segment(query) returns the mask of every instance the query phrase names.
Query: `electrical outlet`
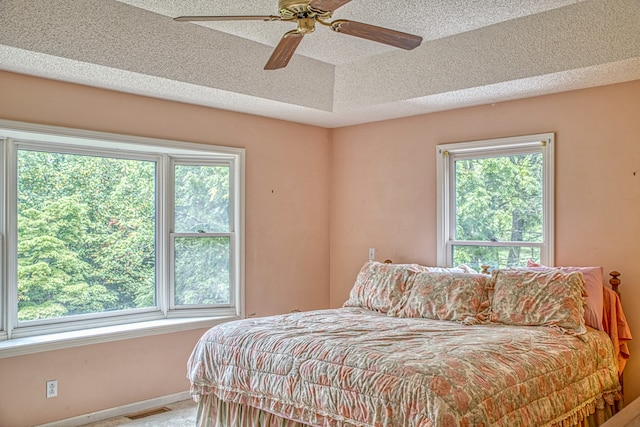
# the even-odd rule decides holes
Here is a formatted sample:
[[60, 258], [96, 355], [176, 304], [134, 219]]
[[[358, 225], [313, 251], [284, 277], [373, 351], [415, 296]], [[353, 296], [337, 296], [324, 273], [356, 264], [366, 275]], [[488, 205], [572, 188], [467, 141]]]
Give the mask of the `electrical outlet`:
[[57, 380], [51, 380], [46, 382], [46, 398], [52, 398], [57, 397], [58, 393], [58, 384]]
[[375, 248], [369, 248], [369, 252], [368, 257], [369, 260], [375, 260], [375, 252], [376, 252]]

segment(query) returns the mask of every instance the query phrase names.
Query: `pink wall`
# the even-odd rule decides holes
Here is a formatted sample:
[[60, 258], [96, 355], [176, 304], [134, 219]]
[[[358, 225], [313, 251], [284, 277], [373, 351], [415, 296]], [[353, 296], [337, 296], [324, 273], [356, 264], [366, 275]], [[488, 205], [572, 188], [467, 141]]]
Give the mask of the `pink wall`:
[[[247, 149], [246, 313], [261, 315], [342, 305], [370, 246], [378, 248], [378, 259], [435, 263], [435, 145], [441, 143], [556, 131], [556, 264], [602, 264], [606, 271], [617, 269], [622, 272], [624, 302], [632, 329], [640, 331], [640, 314], [630, 310], [632, 301], [640, 301], [640, 266], [636, 244], [640, 238], [640, 81], [566, 93], [332, 130], [324, 129], [0, 72], [0, 118], [134, 135], [243, 147]], [[199, 330], [0, 359], [0, 425], [32, 425], [187, 390], [184, 364], [199, 334]], [[626, 370], [627, 400], [640, 395], [640, 337], [630, 348], [634, 355]], [[60, 397], [46, 401], [43, 383], [54, 375], [59, 381]], [[97, 381], [106, 381], [105, 391], [95, 387]], [[304, 131], [305, 141], [297, 136]]]
[[640, 188], [640, 80], [626, 83], [521, 100], [338, 129], [333, 132], [331, 208], [331, 306], [339, 306], [345, 301], [356, 274], [367, 257], [367, 248], [376, 247], [379, 261], [389, 258], [397, 262], [416, 262], [434, 266], [436, 259], [436, 197], [435, 146], [440, 143], [485, 139], [546, 132], [556, 132], [556, 265], [602, 265], [606, 272], [616, 269], [621, 272], [623, 300], [629, 322], [638, 339], [631, 344], [632, 358], [625, 372], [627, 401], [640, 395], [640, 311], [633, 309], [633, 304], [640, 301]]
[[[0, 425], [9, 427], [34, 425], [128, 404], [156, 397], [173, 394], [189, 389], [185, 366], [191, 351], [204, 329], [168, 334], [38, 353], [23, 356], [0, 359]], [[58, 398], [45, 399], [45, 381], [58, 378]]]
[[[329, 305], [329, 226], [330, 130], [149, 98], [0, 72], [0, 118], [4, 119], [150, 137], [241, 147], [246, 148], [246, 314], [259, 316], [301, 310], [325, 308]], [[188, 390], [186, 376], [186, 361], [201, 331], [189, 331], [10, 358], [0, 359], [0, 426], [26, 426], [69, 417]], [[45, 400], [45, 380], [53, 378], [59, 380], [59, 397]]]

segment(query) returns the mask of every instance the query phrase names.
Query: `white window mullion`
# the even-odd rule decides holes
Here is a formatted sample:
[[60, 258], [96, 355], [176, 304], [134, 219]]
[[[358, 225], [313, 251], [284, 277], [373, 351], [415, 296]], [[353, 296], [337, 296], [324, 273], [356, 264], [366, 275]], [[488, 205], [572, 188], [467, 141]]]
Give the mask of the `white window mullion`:
[[450, 174], [449, 170], [448, 153], [440, 147], [436, 147], [436, 178], [437, 192], [436, 215], [437, 229], [436, 233], [437, 249], [437, 266], [444, 266], [449, 265], [450, 261], [447, 256], [450, 237], [450, 207], [448, 183]]
[[233, 215], [234, 220], [233, 261], [234, 282], [235, 286], [234, 292], [235, 298], [234, 302], [235, 306], [235, 315], [244, 318], [245, 314], [244, 300], [245, 296], [244, 275], [245, 270], [244, 233], [245, 213], [244, 209], [245, 203], [245, 184], [244, 177], [245, 173], [244, 156], [239, 156], [232, 166], [233, 174]]
[[5, 247], [6, 217], [4, 214], [5, 209], [4, 198], [6, 190], [5, 184], [6, 180], [5, 176], [6, 166], [5, 164], [7, 140], [0, 138], [0, 165], [2, 165], [0, 171], [0, 340], [7, 338], [7, 311], [3, 302], [8, 300], [7, 292], [6, 265], [4, 261]]
[[239, 221], [237, 201], [238, 196], [237, 185], [239, 184], [239, 180], [233, 178], [237, 176], [236, 165], [237, 164], [233, 163], [229, 165], [230, 186], [229, 190], [230, 194], [229, 209], [229, 224], [230, 246], [230, 305], [233, 307], [237, 307], [238, 295], [238, 286], [239, 280], [237, 270], [238, 268], [239, 256], [237, 252], [237, 238], [238, 234], [237, 229], [239, 225]]
[[166, 278], [167, 307], [167, 312], [175, 310], [175, 293], [176, 295], [175, 286], [175, 234], [171, 231], [168, 235], [168, 251], [169, 255], [168, 262], [168, 274]]
[[5, 228], [4, 251], [5, 255], [4, 262], [5, 273], [4, 275], [7, 299], [6, 297], [6, 304], [3, 308], [6, 312], [5, 318], [7, 338], [10, 339], [14, 330], [18, 322], [18, 290], [16, 286], [11, 285], [17, 282], [17, 212], [13, 209], [7, 209], [8, 206], [17, 206], [17, 152], [15, 144], [11, 138], [6, 140], [5, 159], [4, 158], [5, 171], [4, 175], [5, 183], [4, 189], [5, 193], [3, 210], [5, 218]]
[[547, 136], [543, 151], [543, 177], [544, 183], [543, 187], [544, 209], [543, 219], [544, 223], [544, 242], [547, 243], [545, 249], [542, 253], [541, 260], [541, 264], [553, 266], [555, 261], [554, 242], [555, 226], [554, 221], [555, 203], [554, 205], [555, 197], [554, 193], [555, 185], [555, 160], [554, 151], [555, 140], [552, 134]]
[[169, 236], [172, 221], [173, 195], [172, 175], [170, 164], [170, 157], [164, 154], [158, 162], [157, 171], [157, 188], [156, 192], [157, 214], [156, 240], [157, 244], [156, 251], [156, 287], [157, 303], [164, 317], [167, 317], [170, 307], [169, 277], [171, 277], [169, 271], [169, 264], [167, 260], [170, 255]]
[[446, 237], [447, 245], [447, 250], [445, 258], [445, 265], [453, 265], [453, 244], [456, 238], [456, 220], [455, 216], [456, 206], [456, 200], [454, 192], [455, 186], [455, 157], [449, 153], [445, 157], [445, 162], [447, 166], [446, 194], [447, 198], [447, 233]]

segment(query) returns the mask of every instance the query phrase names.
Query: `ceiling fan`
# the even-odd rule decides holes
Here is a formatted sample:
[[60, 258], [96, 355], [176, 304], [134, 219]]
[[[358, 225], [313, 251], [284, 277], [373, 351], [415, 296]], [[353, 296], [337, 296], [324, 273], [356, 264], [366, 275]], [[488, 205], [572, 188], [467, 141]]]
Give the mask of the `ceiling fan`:
[[264, 67], [265, 70], [272, 70], [286, 67], [302, 39], [305, 35], [314, 31], [316, 22], [329, 27], [336, 32], [362, 38], [408, 50], [413, 49], [421, 44], [422, 37], [402, 32], [350, 20], [336, 20], [328, 22], [335, 10], [352, 0], [278, 0], [279, 8], [279, 15], [261, 16], [181, 16], [173, 19], [177, 21], [222, 21], [245, 20], [280, 21], [296, 21], [297, 28], [284, 34], [282, 38]]

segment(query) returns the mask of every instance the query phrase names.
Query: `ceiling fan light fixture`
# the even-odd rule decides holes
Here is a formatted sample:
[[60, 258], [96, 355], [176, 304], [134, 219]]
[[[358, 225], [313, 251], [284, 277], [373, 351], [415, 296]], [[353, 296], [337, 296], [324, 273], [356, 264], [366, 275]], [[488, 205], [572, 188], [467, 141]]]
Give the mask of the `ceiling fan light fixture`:
[[316, 22], [314, 18], [301, 18], [297, 20], [297, 31], [302, 34], [307, 34], [313, 32], [315, 29], [315, 22]]

